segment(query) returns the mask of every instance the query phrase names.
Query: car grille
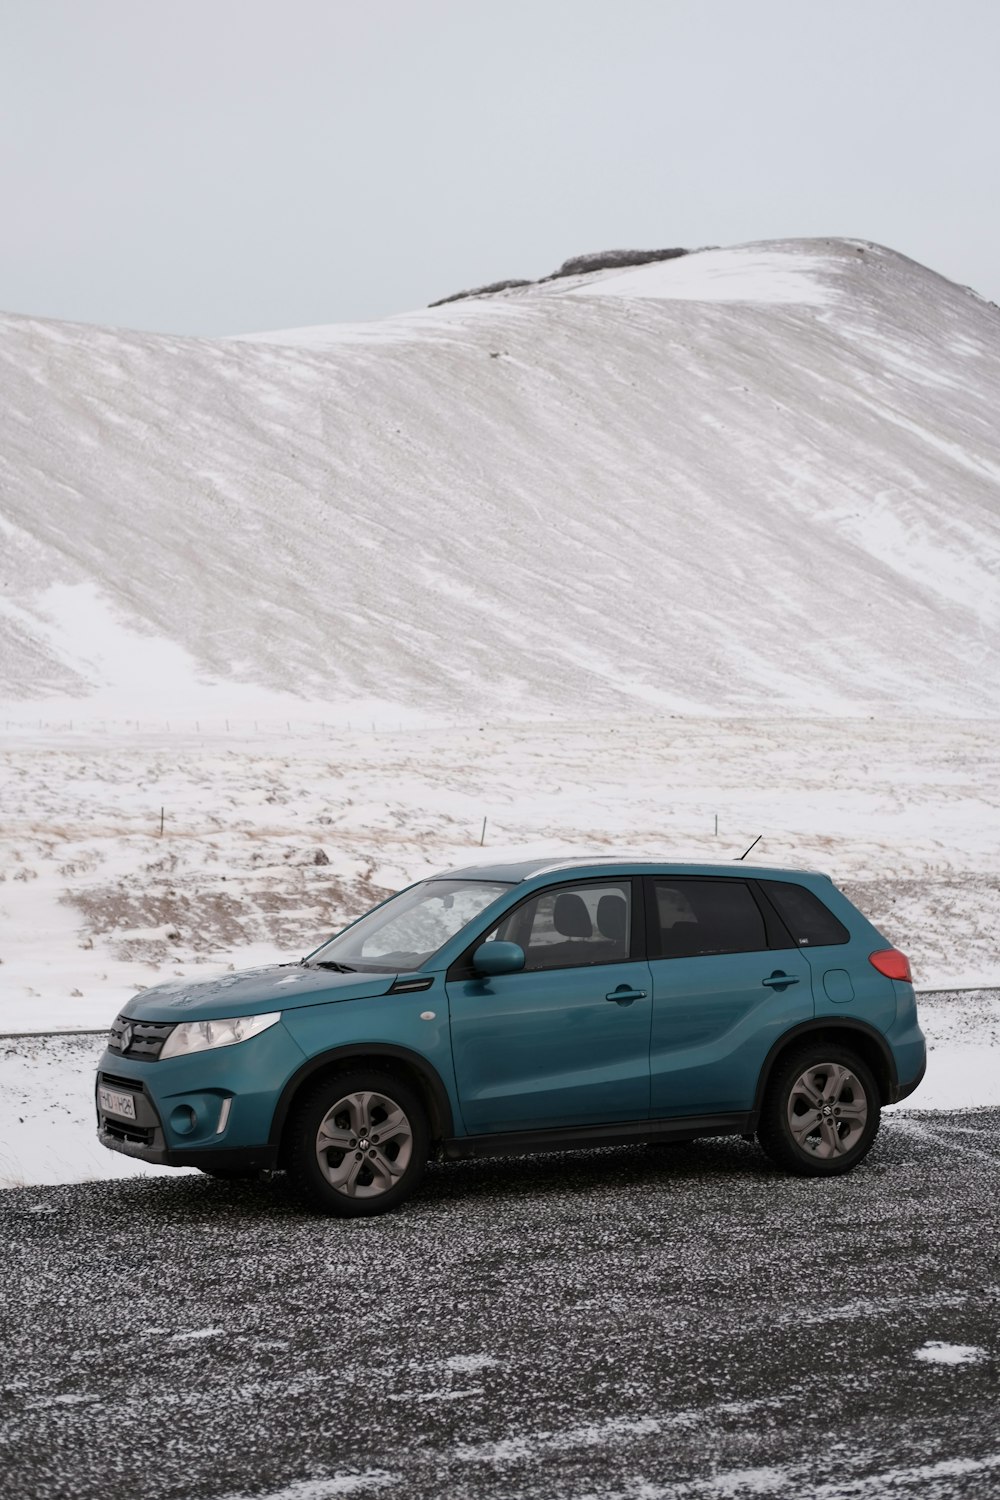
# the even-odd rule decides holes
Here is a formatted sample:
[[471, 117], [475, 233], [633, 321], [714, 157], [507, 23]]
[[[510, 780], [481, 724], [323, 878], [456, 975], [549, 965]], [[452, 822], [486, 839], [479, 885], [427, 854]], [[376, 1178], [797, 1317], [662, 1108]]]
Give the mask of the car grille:
[[144, 1087], [141, 1081], [125, 1077], [120, 1077], [102, 1071], [99, 1079], [100, 1083], [112, 1089], [119, 1090], [135, 1094], [144, 1092]]
[[144, 1127], [129, 1121], [122, 1121], [105, 1116], [100, 1124], [103, 1131], [115, 1139], [122, 1141], [149, 1146], [154, 1144], [155, 1127]]
[[[158, 1059], [167, 1038], [178, 1023], [157, 1023], [133, 1020], [121, 1014], [112, 1025], [109, 1034], [107, 1044], [109, 1050], [125, 1057], [154, 1061]], [[128, 1047], [123, 1047], [126, 1027], [132, 1028]]]

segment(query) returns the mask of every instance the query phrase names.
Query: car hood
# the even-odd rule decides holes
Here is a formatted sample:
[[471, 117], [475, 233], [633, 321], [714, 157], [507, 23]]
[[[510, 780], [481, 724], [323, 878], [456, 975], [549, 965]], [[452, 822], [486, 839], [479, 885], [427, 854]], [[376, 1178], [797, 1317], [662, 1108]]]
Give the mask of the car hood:
[[122, 1013], [133, 1019], [152, 1021], [207, 1020], [264, 1013], [338, 1001], [362, 999], [385, 994], [396, 978], [392, 973], [369, 974], [337, 972], [286, 964], [245, 970], [202, 979], [177, 979], [142, 991], [124, 1006]]

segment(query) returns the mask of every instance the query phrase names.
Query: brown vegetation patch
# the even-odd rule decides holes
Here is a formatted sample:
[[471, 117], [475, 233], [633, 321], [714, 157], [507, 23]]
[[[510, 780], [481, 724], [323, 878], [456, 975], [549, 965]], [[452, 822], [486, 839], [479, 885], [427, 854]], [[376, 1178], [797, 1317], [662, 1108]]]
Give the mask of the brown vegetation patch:
[[169, 886], [155, 880], [146, 886], [115, 882], [66, 893], [62, 899], [82, 913], [85, 943], [99, 937], [109, 943], [116, 959], [160, 964], [234, 953], [249, 943], [267, 943], [282, 952], [305, 952], [391, 893], [372, 884], [370, 872], [352, 881], [332, 879], [322, 867], [280, 867], [273, 883], [260, 878], [266, 873], [258, 868], [245, 879], [192, 872]]

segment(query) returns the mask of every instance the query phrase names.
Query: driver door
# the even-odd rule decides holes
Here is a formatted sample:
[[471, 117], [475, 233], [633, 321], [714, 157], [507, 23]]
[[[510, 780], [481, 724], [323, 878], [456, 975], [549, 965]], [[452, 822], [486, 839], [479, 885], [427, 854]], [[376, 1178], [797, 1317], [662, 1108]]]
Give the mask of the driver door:
[[516, 942], [525, 950], [526, 962], [522, 972], [489, 977], [474, 975], [469, 967], [450, 974], [447, 982], [455, 1072], [463, 1121], [470, 1134], [541, 1129], [648, 1119], [650, 1088], [651, 973], [642, 951], [641, 910], [635, 901], [633, 880], [604, 878], [551, 887], [526, 899], [485, 937]]

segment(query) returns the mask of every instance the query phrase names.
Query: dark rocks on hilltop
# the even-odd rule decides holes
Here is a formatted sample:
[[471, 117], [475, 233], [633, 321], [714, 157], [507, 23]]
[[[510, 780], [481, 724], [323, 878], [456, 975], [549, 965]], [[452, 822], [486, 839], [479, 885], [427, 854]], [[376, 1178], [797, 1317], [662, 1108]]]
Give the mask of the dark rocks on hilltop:
[[487, 295], [509, 289], [533, 284], [530, 280], [522, 279], [506, 279], [474, 288], [461, 291], [429, 303], [428, 307], [434, 307], [455, 301], [482, 295]]
[[428, 306], [435, 307], [459, 300], [488, 295], [562, 278], [608, 269], [627, 268], [682, 257], [692, 252], [682, 247], [655, 250], [614, 250], [590, 253], [569, 258], [555, 271], [535, 281], [528, 279], [507, 279], [466, 290], [435, 300]]
[[546, 281], [608, 269], [627, 268], [681, 257], [690, 253], [688, 249], [680, 247], [655, 250], [613, 250], [591, 253], [572, 257], [563, 262], [558, 269], [540, 280]]

